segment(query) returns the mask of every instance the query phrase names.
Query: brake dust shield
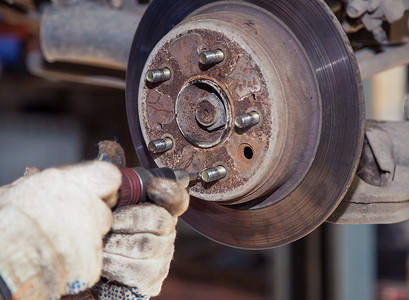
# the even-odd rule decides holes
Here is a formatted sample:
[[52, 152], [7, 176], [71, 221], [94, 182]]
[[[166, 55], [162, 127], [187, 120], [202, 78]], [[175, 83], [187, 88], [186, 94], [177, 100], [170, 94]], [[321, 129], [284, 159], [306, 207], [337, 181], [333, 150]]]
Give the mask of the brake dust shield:
[[[362, 147], [364, 122], [364, 107], [361, 80], [352, 49], [341, 27], [324, 2], [319, 0], [235, 1], [223, 1], [155, 0], [148, 8], [135, 35], [128, 64], [126, 94], [128, 120], [135, 148], [142, 164], [145, 168], [161, 167], [182, 168], [192, 173], [216, 166], [223, 166], [227, 171], [226, 177], [212, 183], [192, 182], [188, 189], [191, 196], [191, 204], [182, 218], [195, 229], [209, 238], [230, 246], [251, 249], [270, 248], [286, 244], [302, 237], [324, 222], [343, 198], [353, 178]], [[174, 146], [168, 151], [157, 154], [149, 153], [147, 146], [151, 140], [171, 138]], [[260, 117], [258, 124], [242, 129], [234, 125], [234, 117], [255, 111]], [[170, 80], [150, 84], [144, 76], [150, 70], [168, 68], [171, 73]], [[202, 52], [220, 50], [224, 53], [223, 61], [208, 65], [199, 63], [199, 57]]]

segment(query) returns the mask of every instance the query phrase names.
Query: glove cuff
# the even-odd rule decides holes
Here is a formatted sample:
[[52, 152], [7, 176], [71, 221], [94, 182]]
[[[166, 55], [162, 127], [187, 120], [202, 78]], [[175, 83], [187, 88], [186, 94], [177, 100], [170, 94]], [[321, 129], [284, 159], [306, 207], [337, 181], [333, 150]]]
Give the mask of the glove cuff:
[[13, 299], [12, 298], [11, 293], [8, 287], [4, 281], [3, 280], [1, 276], [0, 277], [0, 299], [9, 300]]
[[140, 293], [137, 288], [131, 288], [117, 282], [110, 281], [106, 283], [103, 277], [101, 281], [96, 284], [93, 288], [93, 294], [98, 297], [98, 300], [120, 300], [124, 299], [125, 300], [129, 299], [140, 300], [149, 300], [150, 297], [145, 296]]

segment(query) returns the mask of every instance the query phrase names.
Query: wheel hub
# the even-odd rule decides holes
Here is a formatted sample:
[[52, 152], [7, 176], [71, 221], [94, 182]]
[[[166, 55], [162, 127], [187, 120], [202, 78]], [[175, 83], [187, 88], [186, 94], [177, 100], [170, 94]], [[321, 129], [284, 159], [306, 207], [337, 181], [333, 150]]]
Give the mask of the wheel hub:
[[[209, 183], [199, 181], [193, 182], [189, 188], [191, 198], [190, 207], [182, 218], [200, 232], [210, 238], [230, 246], [255, 249], [279, 246], [304, 236], [322, 223], [338, 205], [351, 183], [359, 158], [363, 140], [364, 110], [362, 87], [357, 65], [352, 50], [340, 25], [322, 0], [277, 0], [221, 1], [155, 0], [148, 8], [138, 28], [132, 47], [127, 74], [127, 109], [130, 128], [138, 156], [145, 167], [162, 167], [183, 168], [193, 173], [209, 168], [226, 170], [220, 180]], [[150, 141], [171, 137], [173, 148], [165, 152], [149, 153], [147, 146]], [[157, 74], [162, 81], [153, 83], [146, 80], [145, 74]]]
[[[142, 78], [139, 99], [139, 118], [143, 121], [142, 131], [146, 143], [167, 134], [174, 138], [174, 152], [162, 154], [154, 159], [157, 165], [185, 169], [192, 173], [221, 164], [227, 169], [228, 177], [213, 184], [198, 182], [190, 187], [191, 195], [206, 200], [234, 204], [248, 202], [266, 194], [272, 190], [276, 190], [275, 197], [266, 201], [265, 206], [287, 195], [309, 168], [315, 154], [320, 126], [320, 98], [317, 84], [308, 59], [294, 36], [264, 10], [255, 5], [231, 4], [223, 8], [211, 7], [201, 10], [200, 14], [191, 16], [170, 31], [154, 48], [145, 65], [144, 72], [165, 67], [171, 70], [172, 78], [153, 87]], [[253, 111], [257, 112], [262, 119], [257, 125], [242, 129], [234, 125], [234, 117]], [[224, 59], [220, 63], [204, 65], [199, 61], [201, 53], [215, 49], [224, 52]], [[176, 108], [174, 113], [165, 109], [165, 105]], [[180, 159], [175, 159], [174, 153], [181, 153]]]

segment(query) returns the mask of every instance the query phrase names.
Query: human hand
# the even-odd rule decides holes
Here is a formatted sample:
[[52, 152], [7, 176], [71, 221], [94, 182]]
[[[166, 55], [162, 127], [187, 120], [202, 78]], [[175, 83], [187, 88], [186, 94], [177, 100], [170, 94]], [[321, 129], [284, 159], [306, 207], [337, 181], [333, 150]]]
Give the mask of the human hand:
[[120, 207], [113, 213], [114, 219], [112, 229], [105, 239], [103, 256], [104, 260], [102, 275], [109, 283], [100, 282], [97, 286], [98, 294], [98, 299], [127, 299], [126, 295], [143, 299], [156, 295], [160, 292], [161, 286], [169, 271], [170, 263], [173, 256], [176, 231], [175, 227], [179, 216], [188, 208], [189, 195], [183, 187], [171, 180], [159, 178], [153, 178], [148, 181], [147, 186], [148, 197], [155, 203], [145, 203], [134, 206]]
[[11, 184], [0, 189], [0, 232], [2, 239], [0, 246], [0, 274], [14, 296], [20, 299], [56, 299], [65, 294], [76, 293], [92, 286], [99, 279], [102, 266], [102, 238], [110, 229], [112, 222], [112, 214], [110, 209], [116, 202], [116, 194], [121, 182], [121, 174], [115, 165], [104, 162], [93, 161], [85, 163], [50, 169], [22, 178]]

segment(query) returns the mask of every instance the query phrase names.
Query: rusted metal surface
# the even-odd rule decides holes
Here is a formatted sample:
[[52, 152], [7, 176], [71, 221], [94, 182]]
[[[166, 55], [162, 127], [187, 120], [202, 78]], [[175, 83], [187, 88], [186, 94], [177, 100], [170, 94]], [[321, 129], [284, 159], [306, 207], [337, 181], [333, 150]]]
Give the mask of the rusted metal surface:
[[214, 93], [210, 93], [204, 97], [199, 99], [196, 108], [195, 114], [197, 122], [201, 125], [205, 127], [207, 131], [212, 131], [218, 129], [226, 124], [226, 109], [224, 105], [219, 96]]
[[[157, 156], [154, 161], [159, 165], [187, 169], [192, 174], [213, 166], [223, 165], [229, 174], [223, 179], [210, 185], [199, 181], [190, 187], [190, 194], [205, 200], [239, 204], [250, 201], [271, 191], [280, 189], [284, 182], [293, 181], [276, 198], [267, 200], [266, 205], [289, 193], [295, 184], [308, 169], [314, 157], [320, 126], [320, 99], [317, 86], [307, 57], [303, 55], [302, 49], [292, 35], [262, 10], [252, 6], [230, 4], [227, 11], [211, 8], [189, 18], [175, 28], [155, 47], [145, 66], [147, 70], [165, 67], [171, 69], [173, 75], [171, 81], [152, 86], [142, 80], [139, 101], [139, 116], [142, 121], [142, 131], [146, 142], [170, 133], [175, 139], [175, 151]], [[234, 116], [255, 111], [262, 116], [262, 121], [250, 128], [241, 129], [234, 126]], [[209, 49], [222, 49], [225, 58], [217, 64], [203, 66], [199, 61], [200, 54]], [[210, 124], [215, 119], [226, 119], [223, 125], [210, 131], [201, 118], [207, 110]], [[217, 108], [208, 101], [202, 102], [206, 98], [213, 99], [215, 104], [219, 104]], [[166, 99], [158, 106], [157, 96]], [[167, 108], [175, 106], [174, 117]], [[277, 47], [276, 43], [285, 43], [287, 47]], [[159, 115], [164, 116], [158, 125]], [[217, 112], [221, 112], [224, 116], [217, 116]], [[176, 153], [182, 156], [175, 158]]]
[[[228, 127], [226, 123], [226, 110], [227, 102], [226, 98], [214, 82], [201, 78], [203, 79], [195, 79], [182, 86], [177, 96], [175, 107], [175, 115], [177, 126], [173, 128], [181, 132], [186, 141], [183, 141], [183, 138], [179, 139], [179, 147], [190, 143], [195, 146], [202, 148], [209, 148], [215, 146], [220, 143], [227, 133]], [[206, 109], [213, 115], [214, 121], [212, 125], [219, 119], [218, 126], [213, 130], [209, 130], [210, 126], [204, 126], [203, 123], [207, 121], [203, 119]], [[174, 135], [176, 132], [170, 132]]]
[[217, 114], [217, 110], [216, 105], [215, 105], [206, 97], [199, 99], [199, 102], [197, 103], [195, 115], [197, 120], [202, 126], [206, 126], [207, 127], [212, 125], [216, 122]]
[[[323, 0], [293, 0], [224, 2], [216, 1], [157, 0], [152, 3], [138, 29], [129, 61], [127, 76], [127, 105], [130, 128], [138, 154], [145, 167], [156, 165], [177, 168], [185, 168], [190, 172], [197, 172], [210, 167], [223, 166], [228, 173], [221, 180], [208, 184], [197, 182], [189, 188], [192, 203], [183, 218], [201, 233], [222, 243], [241, 248], [263, 248], [279, 246], [295, 240], [309, 233], [326, 219], [339, 203], [349, 187], [355, 172], [363, 141], [364, 111], [362, 87], [358, 69], [352, 50], [342, 29]], [[197, 105], [209, 90], [225, 101], [226, 124], [213, 132], [199, 127], [196, 117]], [[185, 87], [198, 82], [210, 86], [191, 93], [188, 99], [192, 105], [181, 108], [197, 130], [192, 130], [192, 140], [187, 139], [180, 128], [177, 104]], [[175, 147], [166, 153], [150, 156], [146, 151], [146, 141], [170, 136], [175, 142]], [[170, 67], [173, 78], [158, 85], [149, 85], [141, 76], [148, 69]], [[245, 130], [234, 128], [234, 117], [252, 111], [258, 112], [262, 118], [258, 124]], [[214, 65], [200, 65], [199, 58], [201, 51], [220, 49], [224, 54], [224, 61]], [[220, 138], [210, 147], [201, 146], [197, 142], [210, 137], [217, 132]], [[138, 62], [147, 61], [143, 69]], [[150, 20], [162, 20], [160, 25]]]

